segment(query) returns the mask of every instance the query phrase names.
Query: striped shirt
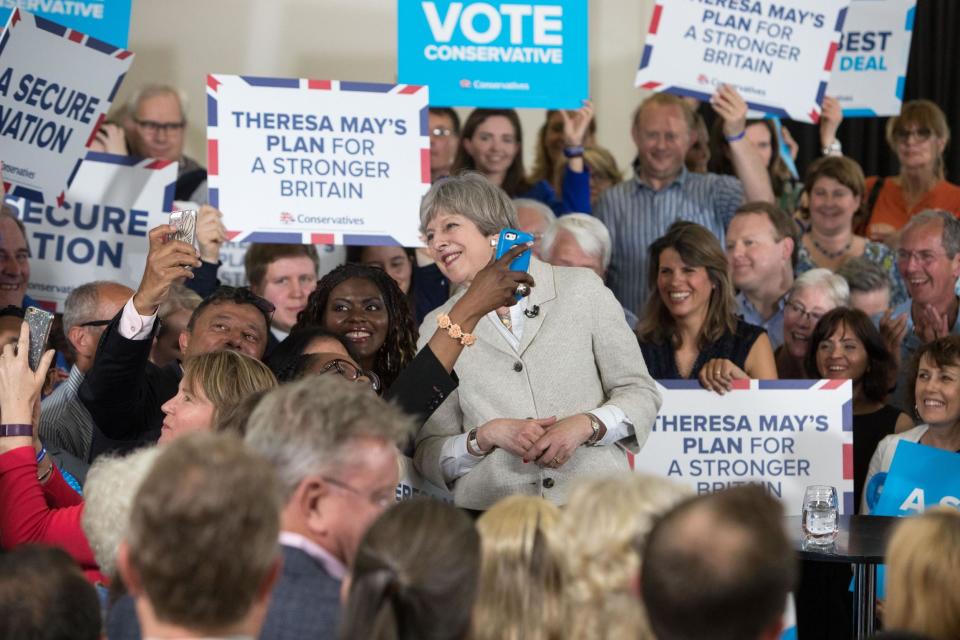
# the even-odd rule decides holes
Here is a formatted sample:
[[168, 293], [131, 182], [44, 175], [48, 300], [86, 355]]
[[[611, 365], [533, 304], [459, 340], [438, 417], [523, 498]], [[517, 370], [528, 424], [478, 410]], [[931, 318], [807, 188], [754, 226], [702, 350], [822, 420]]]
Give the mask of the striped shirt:
[[72, 454], [84, 462], [89, 458], [94, 423], [91, 415], [78, 397], [78, 390], [84, 378], [84, 374], [77, 366], [73, 366], [67, 379], [56, 388], [53, 393], [42, 401], [39, 431], [41, 439], [45, 444], [51, 444]]
[[645, 184], [637, 177], [610, 188], [602, 195], [594, 215], [606, 224], [612, 239], [612, 257], [607, 277], [607, 283], [623, 306], [639, 314], [647, 296], [648, 246], [667, 232], [671, 224], [679, 220], [688, 220], [702, 225], [718, 236], [722, 247], [724, 240], [724, 232], [735, 211], [743, 202], [743, 190], [740, 182], [734, 177], [709, 173], [705, 174], [691, 173], [684, 167], [672, 183], [658, 191]]

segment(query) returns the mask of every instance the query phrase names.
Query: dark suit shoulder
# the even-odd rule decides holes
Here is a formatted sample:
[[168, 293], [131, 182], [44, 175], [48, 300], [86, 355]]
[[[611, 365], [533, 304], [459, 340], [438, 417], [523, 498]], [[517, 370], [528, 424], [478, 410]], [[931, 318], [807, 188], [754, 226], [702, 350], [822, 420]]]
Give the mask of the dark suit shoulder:
[[340, 582], [325, 571], [323, 565], [303, 551], [292, 547], [282, 546], [283, 564], [280, 577], [274, 590], [260, 636], [261, 640], [298, 640], [303, 639], [336, 640], [340, 614], [340, 603], [339, 598]]

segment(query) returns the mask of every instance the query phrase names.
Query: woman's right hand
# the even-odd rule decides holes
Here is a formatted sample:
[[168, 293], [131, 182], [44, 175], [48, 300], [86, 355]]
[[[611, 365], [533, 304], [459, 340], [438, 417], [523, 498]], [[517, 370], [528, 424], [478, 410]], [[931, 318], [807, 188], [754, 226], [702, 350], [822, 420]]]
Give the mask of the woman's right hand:
[[451, 317], [455, 316], [454, 310], [461, 311], [468, 316], [478, 320], [489, 312], [505, 306], [511, 306], [517, 302], [515, 295], [517, 286], [522, 283], [533, 289], [535, 285], [533, 278], [525, 271], [510, 271], [509, 264], [524, 252], [531, 249], [532, 243], [515, 245], [498, 260], [493, 260], [476, 274], [466, 292], [451, 310]]
[[527, 450], [545, 434], [545, 428], [557, 423], [556, 415], [548, 418], [536, 419], [510, 419], [502, 418], [489, 421], [477, 429], [477, 445], [484, 451], [489, 451], [494, 447], [499, 447], [521, 458]]

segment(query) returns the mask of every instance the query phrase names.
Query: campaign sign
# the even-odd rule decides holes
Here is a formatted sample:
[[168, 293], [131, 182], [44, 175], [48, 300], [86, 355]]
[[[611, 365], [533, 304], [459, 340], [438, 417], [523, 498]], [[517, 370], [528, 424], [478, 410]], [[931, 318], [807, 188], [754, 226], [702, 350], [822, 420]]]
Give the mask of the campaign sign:
[[2, 151], [4, 185], [10, 195], [45, 203], [62, 202], [64, 191], [77, 175], [88, 144], [97, 132], [133, 58], [132, 52], [118, 48], [19, 9], [14, 9], [0, 38], [0, 147]]
[[429, 85], [432, 104], [450, 106], [557, 108], [576, 109], [588, 96], [588, 19], [587, 0], [467, 1], [431, 0], [421, 2], [398, 0], [398, 77], [401, 82]]
[[839, 489], [841, 513], [853, 513], [852, 422], [852, 386], [850, 380], [734, 380], [734, 391], [721, 395], [703, 389], [697, 380], [660, 380], [658, 386], [663, 402], [648, 439], [632, 462], [635, 470], [668, 478], [687, 485], [700, 495], [747, 483], [756, 483], [781, 500], [788, 515], [801, 515], [804, 489], [810, 485], [830, 485]]
[[9, 201], [24, 223], [31, 255], [28, 295], [60, 310], [69, 293], [78, 285], [97, 280], [113, 280], [135, 288], [142, 277], [148, 248], [148, 230], [167, 221], [173, 201], [178, 164], [173, 162], [91, 152], [81, 165], [77, 178], [60, 205], [39, 203], [21, 198]]
[[[245, 242], [228, 242], [221, 246], [220, 255], [221, 265], [216, 275], [223, 284], [239, 287], [248, 285], [244, 260], [246, 251], [251, 243]], [[346, 252], [344, 247], [331, 245], [321, 245], [315, 247], [318, 253], [319, 261], [318, 273], [320, 277], [346, 262]]]
[[119, 47], [127, 47], [131, 8], [131, 0], [0, 0], [0, 23], [5, 23], [14, 8], [29, 11], [39, 16]]
[[453, 494], [445, 488], [438, 487], [427, 480], [416, 470], [412, 459], [405, 456], [400, 456], [400, 480], [396, 490], [396, 498], [397, 502], [410, 499], [419, 496], [429, 496], [452, 504], [454, 501]]
[[957, 453], [906, 441], [899, 441], [890, 468], [886, 474], [878, 501], [870, 514], [893, 516], [909, 516], [918, 515], [935, 506], [947, 506], [960, 509], [960, 457]]
[[915, 13], [916, 0], [852, 0], [847, 14], [836, 60], [827, 91], [841, 103], [845, 117], [872, 117], [897, 115], [902, 102]]
[[427, 88], [419, 86], [224, 75], [209, 75], [207, 79], [209, 201], [214, 206], [229, 213], [229, 240], [274, 243], [419, 246], [419, 203], [430, 184], [430, 173]]
[[801, 121], [817, 122], [835, 58], [849, 0], [736, 0], [728, 2], [667, 2], [659, 0], [654, 9], [635, 82], [638, 87], [708, 100], [721, 83], [735, 87], [753, 110]]

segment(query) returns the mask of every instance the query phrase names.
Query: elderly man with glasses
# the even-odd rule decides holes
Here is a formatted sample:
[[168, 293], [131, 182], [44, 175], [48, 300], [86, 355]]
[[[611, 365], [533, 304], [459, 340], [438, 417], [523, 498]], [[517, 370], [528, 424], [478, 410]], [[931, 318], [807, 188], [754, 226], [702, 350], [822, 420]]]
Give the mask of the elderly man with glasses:
[[[163, 417], [160, 406], [176, 394], [182, 370], [178, 362], [162, 369], [149, 362], [150, 349], [158, 327], [157, 312], [174, 282], [193, 277], [193, 269], [200, 265], [200, 257], [192, 245], [171, 238], [176, 229], [169, 225], [160, 225], [149, 232], [149, 248], [144, 275], [136, 292], [108, 324], [100, 341], [93, 366], [87, 373], [78, 393], [96, 423], [90, 459], [106, 451], [132, 449], [144, 443], [157, 441]], [[209, 295], [194, 311], [179, 340], [184, 359], [223, 349], [233, 349], [258, 359], [263, 357], [273, 305], [246, 289], [222, 286]]]

